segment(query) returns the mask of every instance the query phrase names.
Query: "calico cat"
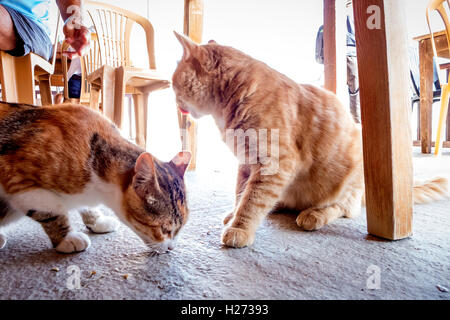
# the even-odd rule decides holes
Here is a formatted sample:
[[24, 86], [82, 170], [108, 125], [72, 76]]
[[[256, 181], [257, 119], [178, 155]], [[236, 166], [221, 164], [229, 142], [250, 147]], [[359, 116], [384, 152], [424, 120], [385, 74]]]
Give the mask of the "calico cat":
[[[184, 50], [183, 56], [173, 76], [173, 87], [180, 110], [197, 118], [206, 115], [212, 115], [222, 134], [224, 140], [228, 140], [228, 132], [255, 132], [267, 130], [277, 132], [279, 145], [275, 159], [278, 165], [272, 175], [263, 173], [273, 171], [273, 161], [262, 161], [258, 152], [258, 161], [248, 161], [254, 150], [248, 139], [232, 140], [230, 146], [240, 161], [236, 193], [236, 208], [224, 221], [226, 227], [222, 235], [222, 243], [232, 247], [244, 247], [253, 244], [256, 230], [269, 211], [286, 209], [300, 213], [296, 221], [299, 227], [309, 231], [317, 230], [340, 217], [354, 217], [360, 212], [364, 189], [362, 139], [360, 127], [354, 121], [350, 113], [331, 92], [309, 85], [299, 85], [289, 78], [234, 48], [222, 46], [213, 41], [206, 45], [197, 45], [187, 38], [175, 33]], [[414, 202], [420, 203], [443, 198], [447, 192], [447, 181], [442, 178], [414, 188]], [[267, 147], [264, 159], [274, 157], [274, 151]], [[266, 143], [258, 136], [256, 150]], [[266, 134], [268, 145], [273, 141], [272, 135]], [[242, 147], [245, 153], [239, 154]]]
[[[183, 178], [190, 159], [189, 152], [181, 152], [171, 161], [167, 163], [160, 161], [142, 149], [123, 138], [113, 124], [97, 112], [82, 106], [66, 105], [43, 107], [5, 103], [0, 102], [0, 228], [25, 215], [41, 224], [57, 251], [64, 253], [81, 252], [89, 247], [91, 241], [84, 233], [73, 230], [68, 219], [68, 210], [77, 210], [81, 215], [84, 223], [93, 233], [105, 233], [114, 231], [119, 224], [115, 218], [103, 215], [99, 205], [104, 205], [112, 209], [118, 218], [127, 225], [156, 253], [162, 253], [173, 247], [173, 241], [189, 216]], [[0, 234], [0, 248], [6, 244], [5, 236]]]

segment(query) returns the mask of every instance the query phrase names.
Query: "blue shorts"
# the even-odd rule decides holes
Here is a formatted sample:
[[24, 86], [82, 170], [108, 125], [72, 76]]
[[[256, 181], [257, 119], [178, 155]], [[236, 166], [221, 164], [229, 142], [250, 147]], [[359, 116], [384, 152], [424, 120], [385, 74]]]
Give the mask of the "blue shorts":
[[74, 98], [79, 99], [81, 95], [81, 85], [82, 85], [81, 81], [82, 79], [80, 75], [73, 75], [68, 82], [69, 98]]
[[19, 12], [7, 6], [3, 6], [9, 13], [14, 24], [17, 40], [16, 48], [6, 52], [11, 55], [21, 57], [19, 56], [24, 56], [32, 52], [47, 60], [51, 58], [53, 50], [53, 45], [46, 31], [34, 22]]

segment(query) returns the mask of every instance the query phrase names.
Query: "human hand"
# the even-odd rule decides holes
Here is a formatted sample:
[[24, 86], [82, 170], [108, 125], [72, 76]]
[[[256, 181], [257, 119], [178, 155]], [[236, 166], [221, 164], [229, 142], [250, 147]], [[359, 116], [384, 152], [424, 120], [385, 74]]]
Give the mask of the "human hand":
[[64, 26], [63, 30], [65, 37], [66, 42], [76, 51], [66, 51], [62, 53], [70, 58], [77, 56], [82, 56], [85, 49], [89, 47], [90, 39], [90, 32], [88, 28], [83, 25], [79, 17], [74, 15], [67, 20]]

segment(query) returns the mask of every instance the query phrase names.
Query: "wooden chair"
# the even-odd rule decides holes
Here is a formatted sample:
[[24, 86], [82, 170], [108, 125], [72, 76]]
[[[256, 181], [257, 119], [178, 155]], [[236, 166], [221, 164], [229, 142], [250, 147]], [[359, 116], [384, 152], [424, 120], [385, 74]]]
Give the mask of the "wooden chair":
[[52, 60], [48, 61], [34, 53], [30, 53], [22, 57], [14, 57], [3, 51], [0, 51], [0, 79], [2, 87], [2, 97], [3, 101], [14, 103], [23, 103], [36, 105], [36, 97], [35, 86], [37, 81], [39, 85], [42, 105], [52, 105], [52, 97], [50, 81], [50, 77], [55, 72], [56, 53], [59, 36], [59, 27], [61, 18], [58, 14], [58, 18], [53, 49]]
[[[431, 0], [427, 8], [426, 16], [429, 29], [431, 35], [433, 51], [436, 59], [438, 59], [438, 56], [434, 39], [434, 34], [432, 28], [431, 29], [430, 16], [433, 11], [437, 11], [445, 24], [445, 28], [447, 40], [450, 48], [450, 23], [448, 15], [448, 12], [450, 4], [450, 0]], [[440, 79], [442, 89], [441, 90], [442, 93], [441, 98], [441, 107], [438, 126], [436, 140], [435, 155], [440, 155], [442, 150], [445, 130], [445, 122], [447, 118], [449, 98], [450, 98], [450, 88], [448, 80], [449, 79], [447, 76], [447, 81], [443, 81], [443, 79]]]
[[[145, 148], [147, 132], [148, 97], [151, 92], [170, 87], [170, 81], [161, 76], [156, 70], [154, 43], [154, 29], [148, 20], [132, 12], [107, 4], [94, 1], [85, 1], [85, 6], [94, 26], [98, 38], [100, 63], [101, 67], [89, 74], [88, 81], [91, 85], [91, 107], [98, 106], [99, 92], [102, 89], [102, 104], [105, 115], [115, 122], [118, 127], [122, 128], [122, 122], [125, 94], [132, 94], [134, 103], [136, 134], [136, 143]], [[130, 38], [132, 29], [136, 22], [145, 32], [146, 37], [149, 69], [135, 68], [130, 59]]]
[[[203, 17], [204, 7], [203, 0], [184, 0], [184, 12], [183, 33], [193, 41], [199, 44], [202, 42], [203, 30]], [[191, 161], [187, 170], [196, 170], [197, 150], [197, 135], [198, 123], [189, 115], [184, 115], [178, 109], [178, 117], [183, 150], [188, 150], [191, 154]]]
[[[97, 70], [101, 68], [99, 45], [97, 36], [95, 33], [91, 33], [91, 37], [89, 49], [81, 58], [81, 87], [80, 98], [77, 99], [69, 97], [69, 90], [68, 88], [69, 84], [68, 73], [69, 69], [68, 58], [65, 56], [62, 57], [62, 66], [64, 78], [64, 100], [72, 103], [76, 103], [93, 107], [93, 108], [98, 110], [99, 106], [98, 102], [99, 96], [95, 97], [96, 104], [91, 105], [91, 85], [88, 80], [89, 76], [93, 74]], [[62, 50], [63, 52], [69, 49], [70, 45], [65, 42], [62, 45]], [[99, 93], [99, 89], [93, 92], [94, 94]]]
[[[94, 74], [94, 72], [102, 67], [101, 60], [100, 51], [100, 47], [97, 35], [92, 32], [89, 51], [82, 57], [81, 62], [81, 67], [82, 83], [81, 90], [80, 103], [85, 104], [89, 104], [92, 108], [99, 109], [99, 89], [97, 85], [96, 90], [91, 90], [91, 85], [88, 80], [90, 76]], [[90, 95], [94, 95], [92, 99]], [[102, 108], [105, 106], [102, 104]]]

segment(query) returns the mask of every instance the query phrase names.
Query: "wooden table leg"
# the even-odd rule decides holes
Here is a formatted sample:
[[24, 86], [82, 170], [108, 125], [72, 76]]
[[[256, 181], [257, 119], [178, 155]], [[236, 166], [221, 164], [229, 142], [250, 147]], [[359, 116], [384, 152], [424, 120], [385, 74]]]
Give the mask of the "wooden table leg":
[[[203, 0], [185, 0], [184, 5], [184, 34], [190, 37], [195, 43], [202, 43], [203, 25]], [[197, 123], [190, 116], [182, 115], [178, 109], [178, 116], [181, 133], [183, 150], [187, 150], [191, 152], [191, 161], [188, 170], [195, 170], [196, 166], [197, 152]]]
[[346, 15], [345, 6], [346, 0], [324, 0], [324, 66], [325, 82], [324, 86], [326, 89], [336, 93], [341, 100], [345, 100], [344, 94], [348, 96], [347, 83], [346, 44], [347, 29], [346, 28]]
[[433, 94], [433, 79], [434, 75], [433, 68], [433, 55], [431, 42], [428, 40], [423, 40], [419, 42], [420, 66], [420, 136], [422, 151], [421, 153], [430, 154], [432, 150], [432, 116]]
[[[409, 124], [410, 106], [408, 84], [409, 76], [405, 14], [401, 0], [359, 0], [354, 2], [354, 7], [359, 67], [364, 154], [368, 230], [370, 234], [390, 240], [402, 239], [412, 235], [412, 215], [413, 211], [412, 192], [413, 179], [412, 162], [411, 130]], [[378, 13], [380, 28], [369, 29], [367, 21], [370, 17]], [[375, 11], [368, 10], [370, 5]]]

